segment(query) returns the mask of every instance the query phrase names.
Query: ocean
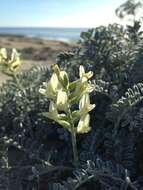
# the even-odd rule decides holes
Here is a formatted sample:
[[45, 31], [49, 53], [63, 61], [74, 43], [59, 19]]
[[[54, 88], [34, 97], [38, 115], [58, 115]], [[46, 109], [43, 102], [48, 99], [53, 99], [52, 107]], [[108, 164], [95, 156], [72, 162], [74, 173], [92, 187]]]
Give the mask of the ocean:
[[55, 40], [68, 42], [73, 41], [78, 41], [80, 38], [80, 33], [83, 31], [87, 31], [87, 28], [61, 28], [43, 27], [33, 27], [35, 28], [25, 27], [20, 28], [14, 27], [0, 27], [0, 34], [8, 35], [6, 34], [15, 35], [23, 35], [27, 37], [33, 37], [45, 39], [51, 40]]

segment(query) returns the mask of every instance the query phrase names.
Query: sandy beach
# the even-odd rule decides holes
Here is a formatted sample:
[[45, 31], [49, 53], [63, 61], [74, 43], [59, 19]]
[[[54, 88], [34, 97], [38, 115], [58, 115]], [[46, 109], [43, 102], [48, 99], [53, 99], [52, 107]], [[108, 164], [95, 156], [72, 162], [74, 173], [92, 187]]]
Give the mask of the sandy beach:
[[[22, 36], [4, 35], [0, 35], [0, 48], [5, 48], [9, 49], [16, 48], [21, 55], [22, 64], [19, 69], [19, 71], [23, 71], [29, 69], [34, 66], [37, 65], [45, 65], [45, 64], [50, 66], [52, 64], [56, 62], [56, 58], [59, 53], [65, 51], [67, 51], [71, 49], [77, 45], [75, 44], [70, 44], [65, 42], [59, 41], [49, 40], [34, 38], [30, 38]], [[7, 76], [6, 76], [0, 72], [0, 84], [2, 84], [7, 78]]]

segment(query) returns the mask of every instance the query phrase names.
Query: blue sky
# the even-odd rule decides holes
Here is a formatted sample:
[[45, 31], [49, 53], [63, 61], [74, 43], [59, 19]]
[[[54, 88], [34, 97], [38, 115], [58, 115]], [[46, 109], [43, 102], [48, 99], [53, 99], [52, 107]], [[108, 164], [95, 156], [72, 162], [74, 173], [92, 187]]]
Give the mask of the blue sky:
[[126, 0], [0, 0], [0, 26], [29, 26], [33, 27], [34, 26], [69, 27], [94, 27], [101, 24], [106, 25], [113, 22], [118, 22], [118, 18], [116, 17], [114, 12], [117, 7]]

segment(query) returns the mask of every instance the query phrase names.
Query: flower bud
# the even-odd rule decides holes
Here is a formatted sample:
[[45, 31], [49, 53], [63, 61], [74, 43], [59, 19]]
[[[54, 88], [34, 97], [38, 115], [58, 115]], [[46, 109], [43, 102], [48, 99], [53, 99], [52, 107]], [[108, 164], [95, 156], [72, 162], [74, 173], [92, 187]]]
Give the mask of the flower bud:
[[52, 66], [53, 69], [55, 74], [56, 74], [59, 81], [63, 87], [64, 89], [68, 89], [69, 85], [69, 79], [67, 73], [64, 71], [60, 71], [60, 69], [57, 64], [56, 64]]
[[63, 85], [67, 90], [69, 86], [69, 79], [68, 74], [64, 71], [60, 71], [60, 79], [62, 82]]
[[60, 69], [58, 65], [57, 64], [53, 64], [55, 65], [52, 65], [52, 68], [54, 72], [55, 74], [56, 72], [57, 78], [60, 74]]

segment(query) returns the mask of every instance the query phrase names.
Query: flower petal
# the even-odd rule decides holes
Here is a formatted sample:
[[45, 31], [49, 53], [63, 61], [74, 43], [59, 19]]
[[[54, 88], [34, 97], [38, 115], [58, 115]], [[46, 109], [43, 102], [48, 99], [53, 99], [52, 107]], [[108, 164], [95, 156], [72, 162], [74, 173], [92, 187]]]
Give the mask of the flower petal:
[[95, 105], [96, 104], [90, 104], [90, 100], [89, 93], [86, 93], [85, 95], [84, 93], [79, 103], [79, 108], [81, 115], [85, 114], [89, 112], [93, 109], [94, 109]]
[[80, 64], [79, 73], [80, 78], [85, 74], [85, 70], [83, 66], [81, 65]]
[[0, 51], [0, 59], [7, 59], [7, 50], [5, 48], [1, 48]]
[[80, 120], [78, 124], [77, 131], [77, 133], [81, 134], [88, 133], [91, 129], [89, 126], [90, 119], [90, 115], [88, 114], [84, 115], [83, 115]]
[[51, 79], [50, 80], [50, 84], [54, 93], [56, 93], [57, 90], [59, 86], [59, 81], [56, 74], [54, 73], [53, 72]]
[[61, 90], [59, 90], [57, 96], [57, 100], [56, 104], [58, 109], [60, 110], [64, 110], [63, 111], [67, 109], [67, 105], [68, 97], [66, 92]]

